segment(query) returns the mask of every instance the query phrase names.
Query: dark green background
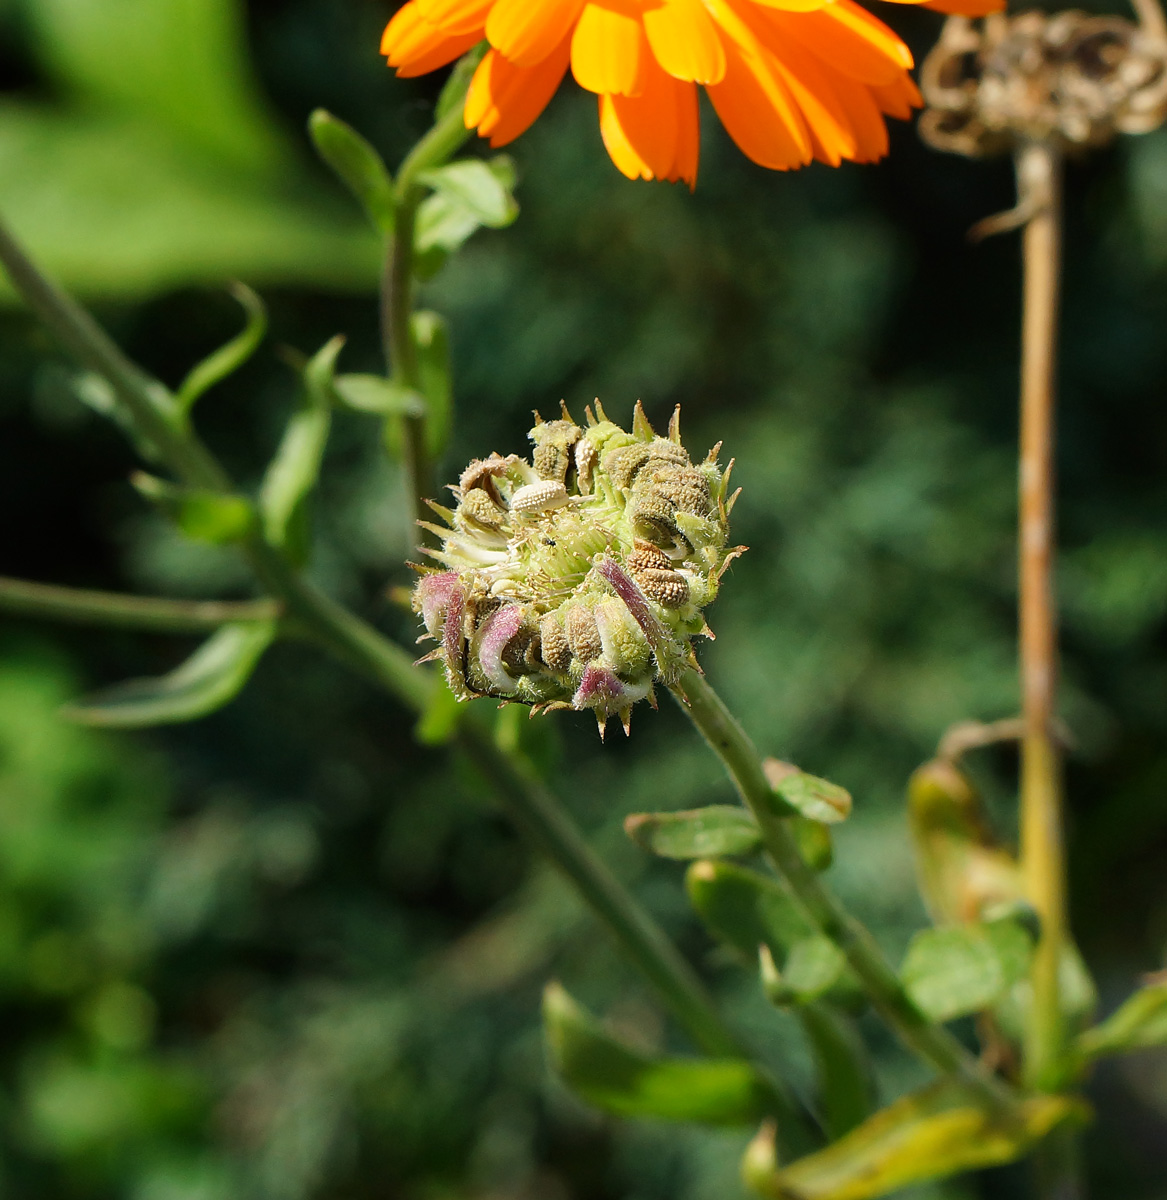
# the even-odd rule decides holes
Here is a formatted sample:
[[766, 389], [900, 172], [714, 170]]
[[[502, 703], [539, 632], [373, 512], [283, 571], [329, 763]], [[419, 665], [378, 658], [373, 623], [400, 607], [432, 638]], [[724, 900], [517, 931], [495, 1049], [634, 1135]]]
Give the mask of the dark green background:
[[[546, 1075], [536, 1019], [541, 984], [552, 975], [642, 1043], [684, 1046], [602, 932], [516, 838], [465, 763], [413, 743], [410, 716], [305, 649], [272, 651], [241, 699], [206, 722], [147, 735], [101, 736], [62, 724], [56, 706], [94, 686], [169, 669], [193, 646], [187, 639], [55, 628], [3, 619], [0, 634], [0, 1197], [156, 1200], [391, 1198], [719, 1200], [737, 1194], [736, 1162], [746, 1134], [614, 1123], [587, 1112]], [[623, 180], [602, 152], [592, 100], [569, 86], [514, 148], [523, 214], [510, 230], [480, 233], [423, 293], [452, 323], [459, 409], [444, 478], [487, 451], [522, 451], [531, 411], [601, 399], [618, 420], [638, 397], [661, 423], [679, 400], [691, 449], [723, 439], [743, 488], [733, 534], [752, 548], [727, 577], [701, 660], [762, 747], [847, 785], [857, 799], [830, 878], [897, 954], [922, 919], [906, 843], [902, 785], [951, 721], [1015, 710], [1013, 530], [1019, 248], [1013, 236], [971, 248], [963, 231], [1013, 200], [1009, 165], [942, 158], [899, 124], [883, 165], [769, 174], [745, 161], [707, 113], [697, 192]], [[319, 104], [359, 126], [395, 164], [426, 126], [439, 80], [394, 81], [374, 52], [387, 7], [362, 0], [252, 0], [239, 63], [198, 29], [198, 14], [232, 15], [227, 0], [9, 0], [0, 3], [0, 207], [61, 279], [80, 290], [127, 349], [170, 384], [237, 327], [220, 283], [237, 276], [260, 288], [271, 309], [272, 336], [253, 362], [199, 405], [200, 427], [241, 478], [257, 480], [295, 395], [281, 345], [308, 352], [345, 331], [344, 369], [376, 370], [375, 251], [352, 205], [310, 156], [303, 123]], [[1078, 743], [1069, 770], [1073, 920], [1108, 1009], [1162, 959], [1167, 932], [1167, 495], [1167, 134], [1131, 139], [1070, 168], [1059, 450], [1065, 665], [1063, 710]], [[0, 571], [51, 582], [193, 596], [246, 594], [231, 555], [180, 543], [127, 485], [134, 459], [116, 433], [72, 398], [64, 360], [24, 315], [0, 309]], [[625, 813], [727, 800], [729, 788], [682, 718], [638, 709], [632, 739], [598, 743], [591, 716], [557, 714], [530, 735], [550, 778], [607, 859], [679, 939], [740, 1023], [796, 1083], [806, 1081], [807, 1059], [790, 1020], [767, 1009], [749, 976], [722, 958], [688, 915], [677, 867], [648, 861], [619, 831]], [[414, 623], [384, 598], [409, 545], [396, 469], [383, 461], [374, 423], [338, 418], [325, 470], [314, 573], [385, 629], [411, 642]], [[1087, 1143], [1097, 1197], [1167, 1197], [1167, 1060], [1148, 1054], [1101, 1071], [1089, 1088], [1100, 1118]], [[1019, 1195], [1023, 1173], [999, 1172], [915, 1194], [955, 1198]], [[1004, 750], [979, 765], [1007, 833], [1014, 761]], [[873, 1025], [885, 1098], [920, 1078]], [[921, 54], [940, 26], [933, 14], [881, 7]], [[150, 26], [169, 11], [194, 24]]]

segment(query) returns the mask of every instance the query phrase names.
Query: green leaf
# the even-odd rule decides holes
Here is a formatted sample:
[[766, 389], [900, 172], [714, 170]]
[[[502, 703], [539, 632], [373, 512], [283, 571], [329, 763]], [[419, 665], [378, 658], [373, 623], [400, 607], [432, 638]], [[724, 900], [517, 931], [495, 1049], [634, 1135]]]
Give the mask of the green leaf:
[[202, 489], [185, 487], [162, 480], [143, 472], [135, 472], [130, 481], [138, 492], [153, 503], [175, 522], [183, 534], [195, 541], [215, 545], [227, 544], [241, 540], [252, 530], [255, 516], [251, 503], [244, 497]]
[[695, 1122], [717, 1125], [737, 1125], [754, 1123], [774, 1108], [773, 1087], [746, 1061], [731, 1059], [696, 1059], [651, 1057], [622, 1044], [604, 1032], [599, 1023], [568, 995], [560, 985], [552, 983], [545, 989], [543, 1007], [545, 1037], [550, 1060], [565, 1083], [584, 1100], [602, 1110], [622, 1116]]
[[767, 778], [780, 802], [779, 811], [782, 816], [793, 812], [811, 820], [826, 824], [839, 823], [851, 814], [852, 798], [845, 789], [828, 781], [806, 773], [791, 765], [774, 759], [766, 759], [763, 765]]
[[859, 1125], [872, 1114], [874, 1095], [874, 1080], [866, 1048], [853, 1020], [830, 1006], [815, 1002], [799, 1007], [797, 1012], [815, 1059], [818, 1109], [830, 1140], [836, 1140]]
[[759, 945], [767, 945], [778, 962], [784, 962], [788, 949], [802, 939], [813, 936], [816, 932], [779, 881], [738, 865], [719, 860], [702, 860], [692, 864], [686, 874], [686, 886], [690, 901], [698, 915], [714, 935], [736, 949], [750, 964], [755, 961]]
[[385, 234], [391, 233], [395, 223], [395, 203], [392, 177], [381, 156], [367, 140], [349, 125], [324, 109], [317, 109], [312, 113], [308, 124], [310, 135], [319, 154], [361, 204], [375, 229]]
[[1025, 977], [1033, 950], [1032, 935], [1014, 918], [995, 922], [936, 928], [919, 932], [911, 939], [900, 973], [906, 990], [915, 1005], [932, 1020], [943, 1021], [990, 1008], [1003, 998], [1010, 987]]
[[446, 321], [438, 314], [425, 309], [412, 315], [411, 328], [416, 350], [421, 389], [426, 405], [426, 436], [429, 455], [436, 459], [443, 453], [448, 443], [453, 424], [453, 390], [448, 328]]
[[763, 969], [763, 984], [769, 999], [776, 1004], [805, 1004], [824, 996], [838, 983], [847, 966], [845, 957], [837, 945], [823, 935], [816, 934], [799, 939], [789, 948], [780, 975], [775, 971], [769, 981]]
[[1149, 1047], [1167, 1044], [1167, 979], [1159, 975], [1127, 999], [1120, 1008], [1105, 1021], [1081, 1034], [1077, 1041], [1077, 1049], [1087, 1059]]
[[461, 160], [422, 174], [419, 179], [436, 190], [419, 206], [415, 236], [416, 272], [423, 279], [435, 274], [449, 254], [457, 250], [481, 227], [502, 228], [511, 223], [518, 214], [518, 207], [511, 194], [515, 179], [513, 165], [507, 156], [499, 156], [489, 162], [476, 159]]
[[25, 6], [38, 52], [69, 94], [80, 95], [90, 107], [113, 110], [172, 131], [181, 140], [193, 144], [247, 172], [278, 172], [287, 168], [290, 148], [258, 91], [248, 63], [244, 8], [235, 0], [38, 0]]
[[335, 364], [345, 339], [337, 337], [328, 342], [309, 362], [302, 371], [302, 401], [290, 419], [279, 448], [267, 470], [260, 491], [260, 506], [265, 536], [271, 545], [286, 550], [296, 563], [307, 559], [309, 534], [308, 503], [317, 481], [330, 428]]
[[1089, 1110], [1079, 1098], [1061, 1096], [1036, 1096], [1019, 1102], [1009, 1110], [987, 1109], [979, 1095], [961, 1084], [945, 1081], [903, 1098], [874, 1115], [833, 1145], [784, 1167], [777, 1166], [772, 1130], [765, 1128], [747, 1152], [742, 1168], [748, 1184], [759, 1194], [779, 1200], [870, 1200], [909, 1186], [971, 1170], [1005, 1164], [1024, 1156], [1036, 1143], [1062, 1122], [1087, 1120]]
[[760, 847], [761, 835], [755, 821], [744, 809], [734, 806], [711, 806], [699, 809], [680, 812], [630, 815], [624, 822], [625, 832], [642, 848], [663, 857], [683, 860], [748, 854]]
[[189, 411], [196, 401], [209, 389], [238, 370], [254, 354], [267, 332], [267, 317], [266, 310], [260, 297], [243, 283], [230, 284], [229, 291], [245, 310], [246, 322], [242, 332], [203, 360], [191, 370], [177, 392], [177, 400], [183, 411]]
[[503, 228], [512, 223], [518, 215], [518, 206], [511, 193], [515, 183], [515, 174], [512, 160], [506, 156], [499, 156], [488, 162], [474, 158], [462, 159], [422, 173], [418, 177], [419, 182], [434, 189], [435, 197], [444, 199], [452, 208], [473, 219], [477, 225], [493, 228]]
[[[355, 214], [351, 219], [299, 181], [294, 170], [259, 179], [184, 143], [166, 130], [101, 110], [69, 111], [0, 98], [0, 209], [41, 267], [66, 288], [83, 296], [131, 300], [190, 285], [220, 286], [225, 278], [246, 278], [255, 286], [309, 285], [348, 291], [374, 288], [380, 272], [381, 242]], [[11, 305], [17, 300], [7, 280], [0, 280], [0, 304]]]
[[276, 621], [230, 623], [216, 632], [180, 667], [163, 677], [132, 680], [65, 707], [62, 715], [81, 724], [113, 728], [140, 728], [195, 720], [220, 708], [239, 693], [278, 631]]
[[791, 825], [802, 859], [816, 871], [824, 871], [830, 867], [833, 861], [833, 848], [830, 831], [823, 823], [800, 816], [793, 818]]
[[424, 398], [416, 391], [381, 376], [369, 374], [343, 374], [335, 377], [332, 385], [343, 406], [354, 411], [379, 416], [425, 416], [428, 410]]

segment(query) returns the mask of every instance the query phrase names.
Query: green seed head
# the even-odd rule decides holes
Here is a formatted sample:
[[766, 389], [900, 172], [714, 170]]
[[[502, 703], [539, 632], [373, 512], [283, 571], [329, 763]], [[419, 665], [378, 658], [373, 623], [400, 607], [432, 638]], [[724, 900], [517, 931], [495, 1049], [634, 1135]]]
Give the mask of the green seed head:
[[631, 433], [608, 421], [598, 401], [581, 429], [564, 409], [561, 419], [545, 422], [536, 414], [531, 461], [497, 454], [471, 463], [452, 490], [458, 502], [454, 511], [435, 506], [446, 527], [427, 526], [443, 540], [441, 550], [425, 550], [442, 565], [424, 572], [413, 597], [429, 636], [441, 644], [431, 656], [443, 660], [451, 688], [458, 697], [492, 696], [539, 708], [592, 708], [603, 731], [607, 717], [618, 712], [627, 731], [631, 706], [640, 699], [653, 699], [653, 682], [673, 683], [694, 660], [691, 642], [696, 635], [710, 635], [702, 611], [716, 596], [722, 573], [743, 548], [728, 548], [728, 517], [736, 495], [726, 497], [730, 467], [721, 471], [716, 448], [695, 466], [679, 439], [679, 409], [665, 437], [657, 437], [637, 403]]

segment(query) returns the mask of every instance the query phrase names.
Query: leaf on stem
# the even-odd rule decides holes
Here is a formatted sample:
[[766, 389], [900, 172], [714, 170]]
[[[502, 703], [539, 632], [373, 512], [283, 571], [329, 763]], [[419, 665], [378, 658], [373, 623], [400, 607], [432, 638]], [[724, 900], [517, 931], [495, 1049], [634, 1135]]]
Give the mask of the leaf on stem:
[[182, 411], [188, 412], [199, 398], [212, 387], [238, 370], [254, 354], [267, 332], [267, 314], [263, 302], [255, 292], [244, 284], [237, 282], [230, 285], [229, 292], [244, 309], [246, 323], [242, 332], [203, 360], [191, 370], [177, 392], [176, 398]]
[[1152, 977], [1146, 986], [1135, 992], [1105, 1021], [1081, 1034], [1077, 1041], [1077, 1049], [1087, 1059], [1167, 1044], [1167, 978], [1161, 973]]
[[733, 1059], [650, 1057], [612, 1038], [561, 986], [553, 982], [545, 988], [543, 1006], [545, 1039], [550, 1060], [563, 1081], [584, 1100], [602, 1110], [621, 1116], [695, 1122], [717, 1125], [752, 1124], [774, 1109], [773, 1088], [748, 1061]]
[[1014, 917], [1001, 920], [924, 930], [916, 934], [910, 942], [900, 973], [905, 989], [915, 1005], [932, 1020], [941, 1022], [991, 1008], [1002, 999], [1010, 988], [1026, 977], [1034, 946], [1033, 933]]
[[788, 949], [801, 939], [814, 935], [815, 931], [779, 880], [731, 863], [717, 860], [702, 860], [693, 863], [686, 873], [686, 887], [691, 904], [711, 933], [735, 949], [751, 964], [755, 961], [759, 945], [767, 945], [777, 961], [784, 962]]
[[775, 1200], [870, 1200], [909, 1186], [967, 1171], [1004, 1164], [1022, 1157], [1055, 1127], [1066, 1121], [1084, 1121], [1089, 1116], [1085, 1103], [1072, 1096], [1034, 1096], [1005, 1109], [991, 1109], [968, 1086], [946, 1080], [903, 1098], [879, 1112], [827, 1148], [784, 1167], [777, 1166], [772, 1130], [765, 1126], [747, 1152], [742, 1167], [746, 1181], [757, 1193]]
[[415, 237], [415, 272], [422, 280], [431, 277], [444, 263], [449, 254], [457, 250], [481, 227], [502, 228], [512, 223], [518, 215], [518, 205], [512, 194], [516, 179], [512, 160], [506, 156], [497, 156], [488, 162], [480, 159], [464, 159], [421, 173], [418, 181], [434, 189], [432, 194], [419, 205]]
[[817, 1106], [828, 1136], [833, 1140], [838, 1139], [862, 1123], [873, 1112], [874, 1080], [867, 1051], [854, 1020], [826, 1004], [810, 1003], [798, 1008], [798, 1016], [813, 1052], [816, 1068]]
[[307, 364], [302, 371], [302, 395], [298, 408], [290, 418], [280, 445], [264, 476], [259, 499], [265, 537], [270, 544], [285, 551], [294, 562], [301, 563], [307, 559], [309, 536], [308, 504], [317, 481], [330, 428], [335, 364], [344, 342], [342, 336], [330, 340]]
[[169, 517], [185, 536], [194, 541], [214, 545], [228, 544], [244, 539], [253, 527], [255, 514], [251, 503], [243, 496], [177, 485], [143, 472], [134, 472], [130, 481], [137, 491]]
[[749, 854], [761, 845], [761, 834], [755, 821], [744, 809], [734, 806], [710, 806], [700, 809], [669, 813], [646, 813], [630, 815], [623, 824], [628, 836], [645, 850], [663, 857], [684, 860]]
[[840, 786], [802, 771], [790, 764], [769, 757], [762, 764], [765, 775], [779, 802], [780, 815], [798, 814], [805, 818], [826, 824], [840, 823], [850, 815], [852, 804], [850, 793]]
[[[760, 953], [760, 971], [764, 993], [776, 1007], [808, 1004], [831, 993], [842, 980], [847, 968], [845, 956], [836, 944], [823, 935], [815, 934], [795, 941], [786, 953], [783, 968], [779, 971], [769, 947], [763, 944]], [[849, 986], [845, 991], [848, 1000], [855, 989]]]
[[421, 417], [427, 415], [428, 409], [424, 399], [417, 391], [385, 377], [371, 374], [343, 374], [335, 377], [333, 384], [337, 397], [342, 406], [353, 411], [376, 416], [406, 416]]
[[259, 660], [277, 635], [276, 621], [233, 622], [216, 631], [182, 666], [162, 677], [131, 680], [64, 707], [62, 714], [69, 719], [90, 726], [113, 728], [140, 728], [190, 721], [209, 714], [232, 700], [244, 686]]
[[374, 227], [383, 234], [391, 234], [395, 223], [395, 203], [392, 177], [380, 155], [366, 139], [345, 122], [323, 109], [316, 109], [308, 121], [309, 133], [320, 156], [346, 186], [362, 206]]

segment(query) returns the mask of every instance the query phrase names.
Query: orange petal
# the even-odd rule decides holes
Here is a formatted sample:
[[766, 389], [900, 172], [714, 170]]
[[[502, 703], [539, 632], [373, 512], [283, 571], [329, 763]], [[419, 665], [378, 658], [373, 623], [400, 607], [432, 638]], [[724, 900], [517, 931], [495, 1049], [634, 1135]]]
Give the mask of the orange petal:
[[854, 159], [859, 146], [845, 107], [836, 93], [826, 70], [809, 53], [787, 44], [781, 60], [775, 59], [774, 66], [790, 90], [801, 111], [814, 143], [814, 158], [837, 167], [843, 159]]
[[698, 133], [696, 91], [693, 84], [675, 80], [654, 64], [648, 72], [641, 95], [634, 97], [603, 95], [599, 100], [601, 133], [613, 162], [629, 178], [676, 180], [682, 178], [693, 187], [696, 177]]
[[912, 66], [912, 57], [907, 47], [891, 29], [849, 0], [837, 0], [818, 12], [802, 14], [785, 14], [770, 10], [764, 13], [764, 21], [788, 40], [795, 41], [838, 71], [861, 82], [876, 85], [890, 84], [903, 75], [904, 71]]
[[465, 34], [482, 30], [494, 0], [412, 0], [422, 18], [430, 24], [450, 35]]
[[928, 0], [922, 7], [943, 13], [954, 15], [963, 15], [973, 17], [983, 16], [1002, 11], [1006, 8], [1005, 0]]
[[466, 128], [477, 128], [480, 136], [489, 137], [492, 147], [503, 146], [527, 130], [545, 108], [567, 71], [571, 40], [565, 37], [560, 44], [536, 66], [527, 68], [516, 66], [493, 49], [488, 52], [476, 70], [469, 87], [464, 113]]
[[571, 58], [572, 73], [581, 87], [597, 93], [627, 96], [638, 95], [645, 85], [646, 65], [651, 55], [638, 10], [627, 0], [588, 0], [576, 25], [572, 39]]
[[876, 162], [888, 153], [889, 143], [887, 128], [881, 109], [869, 87], [845, 76], [835, 74], [832, 79], [833, 88], [846, 108], [850, 125], [856, 139], [856, 150], [854, 161], [865, 163]]
[[790, 12], [803, 12], [816, 11], [828, 5], [833, 0], [753, 0], [753, 3], [765, 8], [782, 10]]
[[660, 66], [675, 79], [706, 84], [719, 83], [725, 74], [725, 55], [716, 26], [700, 0], [657, 0], [656, 6], [645, 9], [643, 16], [644, 27], [652, 52]]
[[914, 81], [906, 73], [892, 84], [881, 86], [874, 86], [870, 89], [882, 111], [901, 119], [909, 119], [914, 108], [922, 107], [923, 99]]
[[421, 16], [416, 1], [399, 10], [384, 31], [381, 48], [391, 66], [397, 68], [398, 76], [409, 77], [424, 74], [447, 64], [474, 46], [482, 37], [482, 29], [454, 36], [432, 25]]
[[531, 67], [542, 61], [553, 52], [570, 32], [579, 16], [584, 0], [496, 0], [486, 21], [486, 35], [492, 46], [518, 67]]
[[731, 137], [747, 157], [763, 166], [775, 169], [789, 169], [809, 162], [812, 156], [811, 140], [787, 87], [774, 73], [767, 61], [770, 57], [751, 30], [728, 0], [705, 0], [723, 34], [727, 61], [726, 74], [722, 82], [707, 88], [708, 95]]

